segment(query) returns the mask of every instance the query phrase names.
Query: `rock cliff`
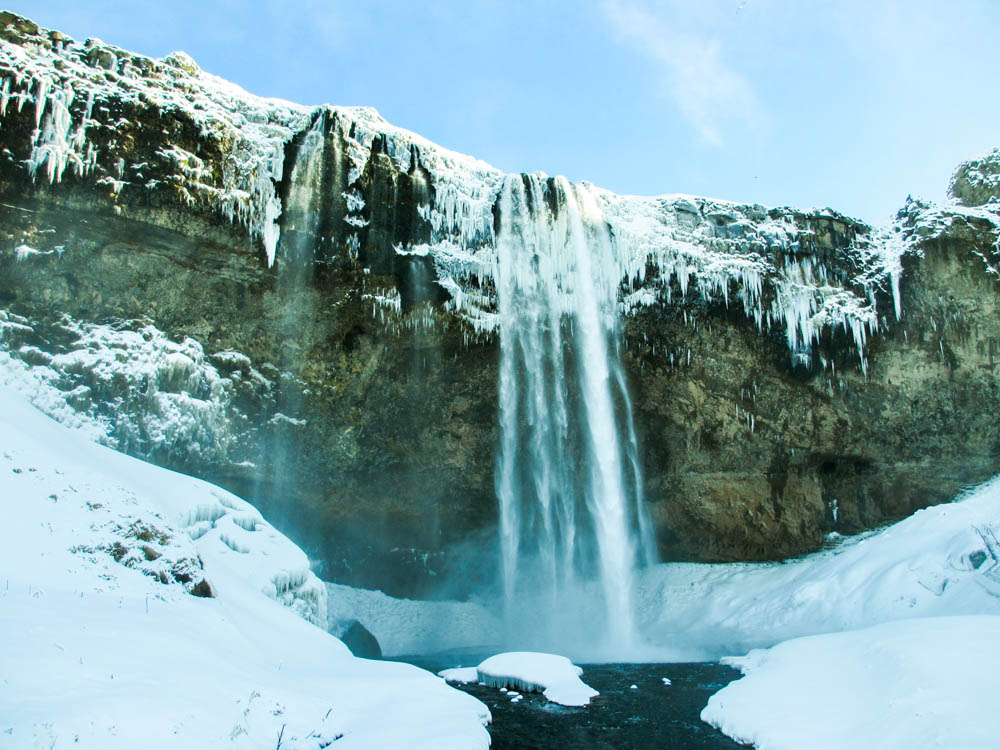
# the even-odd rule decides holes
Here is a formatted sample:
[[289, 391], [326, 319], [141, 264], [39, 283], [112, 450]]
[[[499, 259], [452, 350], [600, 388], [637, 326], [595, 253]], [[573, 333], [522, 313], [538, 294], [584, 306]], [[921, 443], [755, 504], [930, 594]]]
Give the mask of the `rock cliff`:
[[[442, 149], [363, 108], [307, 107], [256, 97], [202, 71], [182, 52], [157, 61], [93, 40], [80, 43], [7, 12], [0, 16], [0, 371], [39, 383], [35, 402], [53, 414], [88, 425], [100, 439], [130, 453], [218, 482], [249, 498], [323, 564], [327, 578], [413, 595], [461, 593], [494, 580], [495, 570], [468, 562], [495, 544], [498, 350], [496, 293], [498, 198], [506, 176], [480, 161]], [[580, 185], [599, 210], [617, 262], [624, 366], [632, 395], [645, 489], [663, 559], [774, 560], [815, 550], [828, 532], [852, 533], [896, 519], [1000, 471], [1000, 368], [998, 152], [958, 168], [947, 206], [909, 200], [890, 228], [876, 229], [831, 210], [768, 208], [686, 196], [630, 197]], [[553, 215], [568, 208], [555, 180], [533, 174]]]

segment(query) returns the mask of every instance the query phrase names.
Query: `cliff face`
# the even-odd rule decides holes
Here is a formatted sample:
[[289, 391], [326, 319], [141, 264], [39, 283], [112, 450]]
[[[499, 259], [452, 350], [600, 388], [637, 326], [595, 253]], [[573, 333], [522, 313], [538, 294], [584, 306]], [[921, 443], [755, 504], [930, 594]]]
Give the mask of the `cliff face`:
[[[493, 545], [497, 511], [493, 475], [497, 440], [497, 225], [505, 174], [391, 126], [367, 108], [307, 107], [257, 98], [203, 72], [181, 52], [157, 62], [92, 40], [81, 44], [10, 14], [0, 15], [0, 339], [5, 377], [39, 381], [38, 404], [63, 418], [84, 422], [102, 439], [130, 452], [236, 489], [326, 564], [330, 578], [420, 595], [460, 579], [457, 591], [492, 581], [494, 571], [466, 564], [481, 547]], [[662, 557], [699, 560], [771, 559], [815, 550], [827, 531], [855, 532], [905, 515], [1000, 471], [998, 364], [998, 225], [993, 156], [957, 171], [950, 206], [908, 202], [891, 230], [876, 230], [829, 210], [775, 209], [681, 196], [635, 199], [579, 185], [612, 245], [619, 283], [623, 365], [630, 385], [649, 504]], [[575, 208], [554, 180], [526, 175], [552, 216]]]

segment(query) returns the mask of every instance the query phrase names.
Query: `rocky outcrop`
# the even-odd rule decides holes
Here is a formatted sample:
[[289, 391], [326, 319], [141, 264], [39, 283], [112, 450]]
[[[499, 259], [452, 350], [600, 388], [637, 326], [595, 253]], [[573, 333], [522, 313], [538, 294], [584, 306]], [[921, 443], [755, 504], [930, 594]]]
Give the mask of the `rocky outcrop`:
[[813, 370], [788, 361], [784, 342], [752, 330], [723, 308], [697, 309], [698, 330], [683, 321], [684, 310], [645, 310], [628, 323], [629, 351], [635, 378], [640, 423], [644, 425], [648, 489], [661, 533], [661, 552], [678, 558], [759, 559], [800, 554], [820, 546], [824, 532], [855, 533], [948, 498], [962, 487], [996, 473], [1000, 449], [992, 413], [999, 397], [997, 324], [996, 217], [955, 207], [943, 209], [912, 201], [900, 212], [898, 228], [909, 246], [902, 258], [899, 321], [886, 299], [877, 332], [867, 343], [867, 373], [852, 363], [853, 353], [834, 337], [827, 343], [831, 366]]
[[[328, 578], [407, 594], [460, 593], [494, 580], [481, 549], [492, 552], [497, 510], [493, 474], [497, 440], [496, 237], [498, 198], [506, 175], [390, 125], [368, 108], [304, 107], [257, 98], [203, 72], [182, 52], [154, 61], [90, 39], [81, 44], [8, 13], [0, 15], [0, 319], [6, 371], [41, 382], [39, 404], [68, 418], [86, 421], [109, 444], [237, 490], [323, 563]], [[877, 230], [830, 210], [773, 209], [684, 196], [631, 199], [582, 185], [615, 249], [623, 324], [623, 350], [643, 458], [645, 491], [664, 558], [702, 560], [774, 559], [814, 550], [827, 532], [853, 533], [903, 516], [1000, 471], [998, 364], [998, 219], [991, 167], [995, 155], [959, 168], [951, 190], [966, 205], [908, 202], [891, 230]], [[545, 184], [547, 211], [566, 210], [564, 191], [543, 176], [530, 177]]]
[[1000, 202], [1000, 149], [994, 149], [983, 157], [966, 162], [959, 166], [952, 178], [949, 188], [950, 195], [958, 201], [967, 206], [980, 206]]

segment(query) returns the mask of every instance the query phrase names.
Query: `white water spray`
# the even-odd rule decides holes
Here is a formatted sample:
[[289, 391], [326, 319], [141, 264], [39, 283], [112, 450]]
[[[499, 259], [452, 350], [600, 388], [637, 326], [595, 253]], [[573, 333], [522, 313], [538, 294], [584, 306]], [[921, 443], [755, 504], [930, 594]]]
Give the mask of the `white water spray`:
[[501, 442], [497, 472], [505, 601], [510, 635], [525, 600], [540, 600], [551, 616], [542, 618], [547, 637], [556, 637], [590, 581], [598, 580], [603, 604], [602, 622], [581, 630], [605, 647], [620, 650], [635, 646], [633, 580], [636, 564], [656, 561], [650, 525], [642, 499], [636, 436], [618, 352], [618, 264], [601, 211], [587, 189], [533, 175], [507, 177], [500, 198], [496, 278], [501, 338], [500, 389]]

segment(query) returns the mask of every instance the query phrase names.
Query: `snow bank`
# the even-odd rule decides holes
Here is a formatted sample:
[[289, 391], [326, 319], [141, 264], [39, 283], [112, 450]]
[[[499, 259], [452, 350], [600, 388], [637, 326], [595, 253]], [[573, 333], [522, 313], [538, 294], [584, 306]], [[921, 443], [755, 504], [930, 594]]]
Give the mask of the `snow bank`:
[[652, 645], [669, 650], [658, 657], [667, 660], [708, 660], [807, 635], [857, 629], [897, 619], [970, 614], [1000, 614], [1000, 476], [954, 502], [927, 508], [881, 531], [846, 539], [830, 550], [785, 563], [708, 565], [686, 564], [661, 565], [643, 572], [639, 594], [642, 631]]
[[152, 466], [92, 443], [50, 420], [5, 387], [0, 388], [0, 515], [0, 663], [4, 666], [0, 688], [0, 748], [46, 747], [117, 748], [260, 747], [321, 748], [336, 740], [338, 748], [404, 747], [488, 748], [488, 711], [476, 699], [449, 688], [444, 681], [408, 665], [354, 659], [340, 642], [310, 623], [324, 621], [326, 594], [301, 551], [269, 525], [251, 505], [210, 484]]
[[533, 652], [508, 652], [493, 656], [480, 663], [476, 669], [480, 683], [502, 689], [514, 689], [527, 692], [541, 692], [549, 701], [568, 706], [578, 706], [589, 705], [590, 699], [600, 694], [580, 680], [583, 670], [564, 657], [552, 654]]
[[753, 744], [761, 750], [841, 750], [848, 747], [891, 748], [995, 748], [1000, 734], [1000, 714], [996, 709], [1000, 653], [1000, 616], [969, 616], [896, 621], [863, 630], [791, 640], [768, 650], [755, 650], [745, 657], [725, 660], [741, 669], [746, 676], [713, 695], [700, 717], [740, 742]]

